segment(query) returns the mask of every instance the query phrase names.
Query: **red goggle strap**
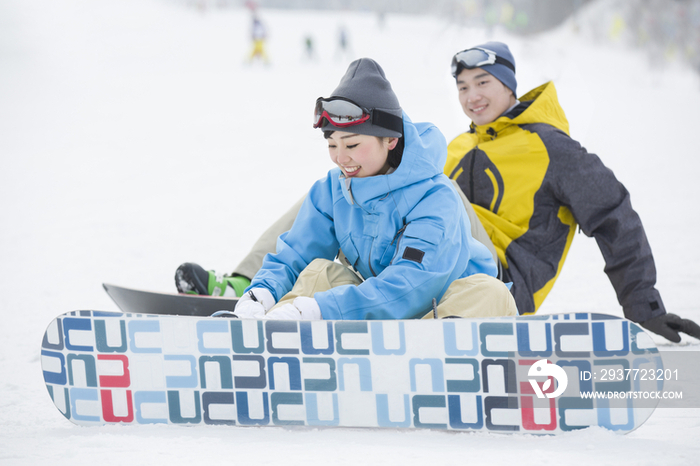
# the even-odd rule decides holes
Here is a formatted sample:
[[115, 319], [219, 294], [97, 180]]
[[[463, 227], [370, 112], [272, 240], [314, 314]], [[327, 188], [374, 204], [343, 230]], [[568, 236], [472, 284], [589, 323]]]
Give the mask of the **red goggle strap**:
[[345, 127], [357, 125], [361, 124], [370, 119], [370, 114], [363, 112], [363, 116], [355, 120], [342, 123], [334, 122], [331, 118], [327, 111], [324, 109], [318, 119], [314, 126], [316, 128], [323, 126], [321, 121], [325, 118], [332, 126], [341, 127]]
[[361, 124], [369, 120], [374, 125], [403, 134], [403, 118], [377, 109], [372, 109], [369, 114], [365, 114], [359, 119], [345, 123], [335, 123], [328, 117], [328, 113], [324, 110], [313, 128], [323, 127], [322, 120], [325, 118], [331, 126], [342, 128], [349, 127]]

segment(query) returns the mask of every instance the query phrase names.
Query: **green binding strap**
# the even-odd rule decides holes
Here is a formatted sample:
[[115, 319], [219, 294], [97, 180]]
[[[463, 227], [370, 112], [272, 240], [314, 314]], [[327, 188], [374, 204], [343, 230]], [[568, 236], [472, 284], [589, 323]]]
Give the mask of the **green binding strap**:
[[224, 296], [226, 291], [226, 287], [230, 286], [238, 297], [242, 296], [245, 290], [250, 284], [250, 280], [242, 276], [229, 277], [231, 276], [216, 275], [213, 271], [209, 271], [208, 286], [208, 294], [211, 296]]

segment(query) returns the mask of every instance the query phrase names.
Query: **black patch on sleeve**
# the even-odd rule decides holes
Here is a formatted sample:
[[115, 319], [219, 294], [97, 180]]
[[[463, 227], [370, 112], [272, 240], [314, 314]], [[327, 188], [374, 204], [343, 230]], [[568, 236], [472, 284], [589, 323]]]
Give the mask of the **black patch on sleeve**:
[[402, 257], [404, 259], [412, 261], [419, 263], [423, 263], [422, 262], [425, 252], [411, 247], [406, 247]]

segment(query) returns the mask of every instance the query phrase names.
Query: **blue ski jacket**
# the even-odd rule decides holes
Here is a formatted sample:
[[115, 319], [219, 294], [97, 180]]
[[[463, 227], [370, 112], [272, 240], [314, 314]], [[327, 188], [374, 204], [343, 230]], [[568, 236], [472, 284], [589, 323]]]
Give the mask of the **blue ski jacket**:
[[461, 200], [443, 170], [447, 154], [445, 138], [435, 126], [429, 123], [412, 123], [404, 112], [404, 150], [400, 166], [392, 173], [363, 178], [346, 178], [339, 168], [331, 169], [327, 176], [313, 185], [291, 229], [279, 237], [275, 254], [268, 254], [249, 288], [264, 287], [270, 290], [277, 301], [290, 291], [299, 275], [310, 262], [317, 258], [334, 259], [341, 250], [352, 266], [365, 280], [359, 285], [345, 285], [314, 294], [324, 319], [343, 320], [420, 318], [431, 310], [433, 297], [439, 302], [453, 280], [479, 273], [497, 276], [496, 264], [487, 248], [471, 236], [469, 220]]

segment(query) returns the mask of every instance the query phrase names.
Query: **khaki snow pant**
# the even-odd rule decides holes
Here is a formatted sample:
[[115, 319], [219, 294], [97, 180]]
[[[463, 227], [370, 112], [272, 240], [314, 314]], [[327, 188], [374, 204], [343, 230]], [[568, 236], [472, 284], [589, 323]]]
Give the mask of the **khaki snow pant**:
[[[298, 213], [305, 198], [305, 196], [298, 201], [279, 219], [270, 227], [263, 234], [254, 245], [250, 252], [236, 268], [233, 273], [239, 275], [252, 279], [261, 267], [264, 256], [268, 253], [275, 253], [277, 238], [283, 233], [290, 229]], [[470, 221], [472, 236], [478, 241], [485, 245], [491, 252], [496, 263], [499, 264], [499, 260], [492, 242], [479, 220], [472, 206], [455, 181], [451, 180], [464, 205]]]
[[[456, 280], [450, 285], [437, 306], [438, 318], [443, 318], [448, 316], [475, 317], [518, 316], [517, 308], [513, 297], [503, 282], [486, 274], [476, 274], [468, 277]], [[316, 259], [307, 266], [299, 276], [292, 290], [281, 299], [272, 309], [291, 302], [299, 296], [313, 297], [314, 293], [326, 291], [338, 286], [347, 285], [359, 285], [363, 281], [352, 270], [342, 264], [324, 259]], [[434, 314], [432, 310], [422, 318], [427, 319], [434, 318]]]

